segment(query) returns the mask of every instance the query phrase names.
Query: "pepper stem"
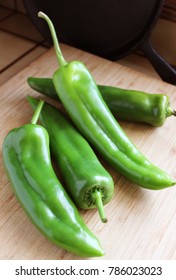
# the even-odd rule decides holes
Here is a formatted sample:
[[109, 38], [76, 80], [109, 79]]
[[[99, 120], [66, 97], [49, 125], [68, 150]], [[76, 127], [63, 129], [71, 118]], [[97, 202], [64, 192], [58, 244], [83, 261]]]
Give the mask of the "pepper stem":
[[176, 116], [176, 110], [172, 110], [172, 115], [175, 116]]
[[43, 18], [47, 23], [49, 27], [53, 41], [56, 54], [58, 61], [58, 62], [61, 67], [66, 65], [67, 63], [64, 58], [61, 51], [55, 29], [53, 24], [49, 17], [44, 13], [40, 11], [38, 14], [38, 17]]
[[165, 116], [166, 118], [172, 116], [176, 116], [176, 110], [172, 109], [169, 105], [169, 103], [166, 109], [166, 115]]
[[95, 200], [96, 205], [101, 219], [103, 223], [106, 223], [107, 221], [106, 215], [105, 214], [103, 205], [101, 192], [99, 190], [95, 190], [92, 194], [92, 195]]
[[40, 100], [34, 112], [33, 116], [31, 120], [31, 124], [36, 124], [38, 120], [39, 116], [43, 106], [44, 102], [43, 100]]

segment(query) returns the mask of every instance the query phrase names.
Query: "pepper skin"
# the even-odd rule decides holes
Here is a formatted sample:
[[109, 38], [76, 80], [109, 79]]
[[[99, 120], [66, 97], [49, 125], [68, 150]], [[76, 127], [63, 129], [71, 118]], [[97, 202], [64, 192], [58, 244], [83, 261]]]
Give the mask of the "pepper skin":
[[51, 241], [68, 251], [81, 256], [88, 257], [101, 256], [103, 255], [103, 251], [97, 239], [84, 223], [78, 211], [59, 181], [55, 174], [51, 164], [49, 146], [49, 137], [46, 129], [32, 122], [21, 127], [11, 130], [6, 137], [3, 143], [3, 159], [6, 172], [17, 198], [35, 226]]
[[127, 90], [114, 87], [104, 86], [98, 86], [104, 100], [110, 109], [113, 115], [117, 118], [122, 120], [147, 123], [153, 126], [159, 127], [163, 125], [167, 117], [174, 116], [176, 115], [175, 111], [171, 109], [168, 95], [162, 94], [151, 94], [139, 91], [133, 90]]
[[79, 61], [66, 62], [61, 52], [54, 28], [48, 16], [41, 12], [38, 15], [46, 20], [49, 26], [53, 39], [55, 49], [60, 67], [53, 73], [53, 83], [57, 93], [65, 109], [74, 123], [91, 145], [98, 150], [105, 159], [121, 174], [131, 181], [143, 187], [151, 189], [160, 189], [173, 186], [175, 183], [169, 175], [159, 168], [151, 163], [132, 143], [122, 129], [110, 111], [102, 97], [93, 78], [83, 63]]
[[[85, 209], [98, 208], [102, 221], [106, 222], [107, 220], [104, 213], [102, 203], [105, 204], [109, 202], [112, 197], [114, 189], [114, 185], [112, 177], [110, 175], [101, 164], [92, 149], [88, 143], [64, 115], [51, 105], [45, 102], [40, 114], [40, 119], [41, 123], [46, 129], [49, 135], [50, 139], [51, 153], [57, 162], [63, 178], [67, 186], [67, 190], [78, 207]], [[28, 95], [28, 100], [33, 109], [35, 110], [39, 101]]]
[[[157, 127], [162, 126], [165, 122], [166, 118], [172, 116], [176, 116], [176, 112], [170, 108], [170, 104], [169, 97], [165, 94], [151, 94], [135, 90], [129, 90], [116, 87], [102, 85], [98, 85], [98, 88], [104, 100], [112, 113], [117, 119], [121, 120], [137, 122], [149, 124]], [[45, 78], [29, 77], [27, 80], [31, 88], [53, 99], [60, 101], [57, 93], [54, 86], [51, 78]]]

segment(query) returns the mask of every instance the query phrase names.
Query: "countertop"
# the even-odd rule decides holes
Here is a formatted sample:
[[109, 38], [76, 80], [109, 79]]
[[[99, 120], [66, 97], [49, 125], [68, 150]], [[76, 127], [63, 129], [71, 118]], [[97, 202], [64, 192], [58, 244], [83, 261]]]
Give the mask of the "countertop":
[[[176, 225], [176, 205], [175, 201], [176, 193], [176, 187], [170, 188], [160, 191], [152, 191], [144, 189], [130, 182], [111, 168], [108, 164], [104, 162], [105, 166], [112, 176], [115, 183], [115, 190], [113, 198], [105, 207], [108, 219], [108, 224], [102, 224], [99, 218], [96, 210], [86, 211], [79, 210], [88, 226], [98, 237], [105, 251], [105, 255], [102, 259], [176, 259], [176, 237], [175, 233]], [[17, 201], [13, 193], [4, 171], [1, 155], [0, 164], [1, 191], [0, 202], [1, 207], [0, 218], [0, 259], [82, 259], [67, 252], [54, 245], [43, 236], [32, 224]], [[2, 141], [10, 129], [20, 126], [29, 121], [32, 115], [32, 111], [26, 100], [27, 95], [39, 96], [39, 94], [34, 92], [27, 84], [26, 80], [28, 76], [51, 76], [57, 65], [56, 57], [52, 48], [51, 48], [4, 84], [0, 88], [0, 103], [1, 125], [0, 149], [2, 149]], [[175, 86], [170, 85], [162, 81], [156, 76], [148, 75], [129, 67], [124, 66], [120, 62], [115, 63], [65, 45], [61, 45], [63, 52], [67, 60], [77, 59], [84, 62], [98, 83], [145, 91], [151, 93], [167, 93], [173, 107], [176, 103], [176, 93]], [[125, 132], [140, 150], [155, 164], [166, 171], [174, 178], [176, 178], [175, 165], [176, 141], [175, 117], [170, 117], [161, 128], [154, 128], [148, 125], [125, 122], [120, 123]]]

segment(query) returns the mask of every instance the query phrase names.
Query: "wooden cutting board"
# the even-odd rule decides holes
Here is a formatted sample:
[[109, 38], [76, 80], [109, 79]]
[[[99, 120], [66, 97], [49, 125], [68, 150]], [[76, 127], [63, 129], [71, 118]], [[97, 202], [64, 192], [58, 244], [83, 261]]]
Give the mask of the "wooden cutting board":
[[[105, 165], [113, 177], [115, 184], [115, 190], [113, 198], [105, 208], [108, 219], [108, 224], [103, 224], [100, 220], [96, 210], [84, 211], [79, 211], [91, 230], [97, 235], [105, 251], [105, 256], [101, 259], [176, 259], [176, 187], [171, 188], [160, 191], [149, 191], [131, 183], [107, 165]], [[32, 224], [17, 201], [8, 182], [4, 169], [1, 155], [0, 160], [0, 205], [1, 209], [0, 214], [0, 259], [79, 259], [80, 258], [61, 249], [49, 242]], [[27, 84], [26, 80], [28, 76], [51, 77], [57, 66], [56, 56], [52, 48], [38, 59], [18, 74], [0, 88], [0, 118], [1, 122], [0, 145], [0, 150], [2, 154], [2, 143], [4, 138], [10, 129], [20, 126], [29, 121], [32, 115], [32, 110], [28, 104], [26, 99], [27, 95], [41, 96], [30, 88]], [[84, 62], [98, 83], [146, 91], [152, 93], [168, 93], [172, 105], [176, 107], [176, 91], [175, 87], [161, 81], [115, 63], [111, 62], [65, 45], [61, 45], [66, 61], [75, 60], [80, 60]], [[154, 163], [166, 171], [176, 180], [176, 118], [170, 117], [161, 128], [154, 128], [144, 124], [138, 124], [123, 122], [120, 123], [126, 133], [141, 151]]]

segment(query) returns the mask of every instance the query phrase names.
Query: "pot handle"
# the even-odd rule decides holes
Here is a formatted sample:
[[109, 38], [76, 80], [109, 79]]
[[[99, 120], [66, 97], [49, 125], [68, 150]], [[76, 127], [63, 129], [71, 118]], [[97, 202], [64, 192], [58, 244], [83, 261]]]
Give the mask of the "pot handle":
[[143, 42], [142, 46], [141, 44], [141, 49], [146, 56], [149, 60], [159, 75], [164, 81], [174, 85], [176, 85], [176, 71], [170, 64], [165, 61], [163, 57], [159, 55], [153, 47], [149, 39], [148, 41]]

